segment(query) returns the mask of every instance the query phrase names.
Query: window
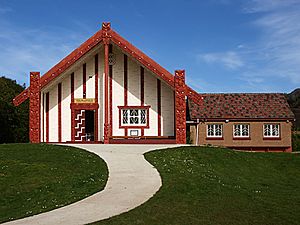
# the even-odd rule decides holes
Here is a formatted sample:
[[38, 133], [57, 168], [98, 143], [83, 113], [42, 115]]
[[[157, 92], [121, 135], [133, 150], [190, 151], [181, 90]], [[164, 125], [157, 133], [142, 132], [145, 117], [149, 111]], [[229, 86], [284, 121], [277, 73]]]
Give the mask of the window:
[[279, 137], [280, 132], [279, 131], [279, 124], [264, 124], [264, 137]]
[[233, 136], [236, 137], [249, 137], [249, 124], [236, 124], [234, 125]]
[[207, 137], [222, 137], [222, 124], [208, 124], [207, 127]]
[[144, 127], [148, 126], [148, 118], [149, 108], [148, 106], [142, 107], [119, 106], [120, 112], [120, 127]]

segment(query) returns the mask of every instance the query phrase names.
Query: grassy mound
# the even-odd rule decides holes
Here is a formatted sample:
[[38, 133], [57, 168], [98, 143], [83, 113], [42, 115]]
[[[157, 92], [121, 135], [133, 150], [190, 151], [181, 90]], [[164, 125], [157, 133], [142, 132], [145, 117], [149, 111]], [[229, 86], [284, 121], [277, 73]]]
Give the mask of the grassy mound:
[[145, 155], [146, 159], [158, 169], [162, 177], [163, 185], [156, 195], [143, 205], [127, 213], [96, 223], [100, 224], [165, 224], [179, 225], [186, 224], [204, 225], [215, 224], [230, 225], [237, 224], [246, 225], [261, 224], [265, 225], [270, 224], [299, 224], [300, 218], [300, 154], [276, 153], [256, 153], [238, 152], [226, 149], [198, 147], [180, 147], [180, 148], [150, 152]]
[[51, 210], [66, 205], [84, 198], [103, 189], [106, 183], [108, 175], [108, 170], [104, 161], [96, 155], [83, 150], [65, 146], [59, 146], [40, 144], [5, 144], [0, 146], [0, 222], [2, 222], [24, 217]]

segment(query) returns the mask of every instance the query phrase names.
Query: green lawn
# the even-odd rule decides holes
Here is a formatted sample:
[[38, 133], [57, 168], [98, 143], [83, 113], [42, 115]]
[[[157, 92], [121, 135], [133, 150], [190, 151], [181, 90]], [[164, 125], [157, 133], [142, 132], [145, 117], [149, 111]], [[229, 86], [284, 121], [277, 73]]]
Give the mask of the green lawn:
[[198, 147], [180, 147], [180, 148], [150, 152], [145, 155], [146, 159], [158, 169], [162, 177], [163, 185], [159, 192], [145, 204], [127, 213], [96, 223], [101, 225], [106, 224], [144, 224], [183, 225], [192, 224], [199, 225], [203, 224], [207, 225], [212, 224], [232, 225], [236, 224], [247, 225], [259, 224], [263, 225], [300, 224], [300, 154], [278, 153], [257, 153], [237, 152], [226, 149]]
[[79, 200], [103, 189], [106, 183], [108, 175], [107, 167], [104, 161], [96, 155], [83, 150], [65, 146], [59, 146], [40, 144], [4, 144], [0, 146], [0, 222], [28, 216], [63, 206]]

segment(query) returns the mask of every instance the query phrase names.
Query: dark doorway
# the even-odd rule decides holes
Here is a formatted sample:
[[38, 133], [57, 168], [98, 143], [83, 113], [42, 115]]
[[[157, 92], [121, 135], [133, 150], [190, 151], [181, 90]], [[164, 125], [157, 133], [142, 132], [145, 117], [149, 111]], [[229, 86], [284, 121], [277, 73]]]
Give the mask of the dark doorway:
[[95, 112], [92, 110], [86, 110], [85, 113], [85, 129], [86, 137], [86, 141], [94, 141], [94, 116]]

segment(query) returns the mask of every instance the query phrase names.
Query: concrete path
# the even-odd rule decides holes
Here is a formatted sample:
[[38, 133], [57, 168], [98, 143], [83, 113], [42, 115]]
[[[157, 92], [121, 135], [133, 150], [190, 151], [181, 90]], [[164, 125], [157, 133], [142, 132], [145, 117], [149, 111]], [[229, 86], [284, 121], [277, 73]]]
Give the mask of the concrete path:
[[109, 171], [109, 176], [108, 181], [104, 190], [82, 200], [67, 206], [33, 216], [3, 224], [10, 225], [37, 225], [35, 224], [44, 225], [62, 224], [66, 225], [85, 224], [108, 218], [128, 211], [140, 205], [148, 200], [158, 191], [162, 184], [160, 176], [157, 170], [149, 163], [145, 160], [143, 154], [151, 150], [174, 147], [174, 145], [105, 145], [82, 144], [78, 145], [69, 145], [85, 149], [98, 155], [107, 163]]

